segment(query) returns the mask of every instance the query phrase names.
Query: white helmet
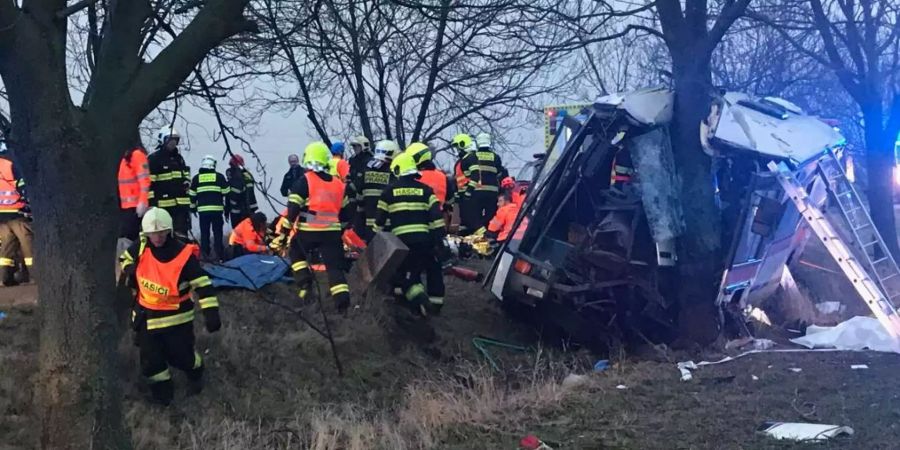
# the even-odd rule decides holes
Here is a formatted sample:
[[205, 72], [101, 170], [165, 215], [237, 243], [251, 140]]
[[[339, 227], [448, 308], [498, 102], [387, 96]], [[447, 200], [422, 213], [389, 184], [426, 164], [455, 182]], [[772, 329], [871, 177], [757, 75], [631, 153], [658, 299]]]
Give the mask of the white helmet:
[[159, 146], [164, 146], [167, 141], [174, 138], [180, 139], [180, 135], [174, 127], [166, 126], [160, 129], [157, 137]]
[[204, 169], [210, 169], [214, 170], [216, 167], [217, 162], [215, 158], [211, 155], [205, 155], [201, 161], [201, 163], [200, 167]]
[[370, 142], [365, 136], [359, 135], [351, 138], [349, 141], [350, 146], [359, 145], [363, 150], [368, 151], [370, 148]]
[[491, 139], [491, 135], [487, 133], [481, 132], [476, 137], [476, 143], [478, 149], [490, 149], [492, 144]]
[[8, 150], [7, 146], [5, 141], [0, 141], [0, 154], [3, 154], [7, 152]]
[[170, 214], [166, 210], [152, 206], [145, 214], [142, 219], [141, 224], [142, 230], [145, 234], [150, 233], [173, 230], [173, 220]]
[[387, 161], [393, 159], [394, 155], [400, 151], [399, 146], [396, 141], [390, 140], [382, 140], [377, 142], [375, 147], [374, 154], [374, 158], [383, 161]]

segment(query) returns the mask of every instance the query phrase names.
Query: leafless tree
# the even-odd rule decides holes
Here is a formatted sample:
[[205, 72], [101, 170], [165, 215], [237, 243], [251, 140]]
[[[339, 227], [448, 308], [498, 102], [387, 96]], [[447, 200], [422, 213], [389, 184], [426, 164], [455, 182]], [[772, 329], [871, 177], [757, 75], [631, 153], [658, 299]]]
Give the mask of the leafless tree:
[[867, 196], [873, 221], [895, 257], [899, 257], [892, 197], [894, 184], [893, 169], [895, 165], [894, 144], [900, 131], [900, 22], [900, 3], [895, 0], [786, 0], [768, 2], [758, 6], [751, 16], [773, 27], [786, 40], [812, 60], [831, 71], [856, 104], [863, 124], [868, 184]]
[[[36, 214], [36, 272], [40, 278], [41, 338], [37, 408], [42, 426], [37, 434], [42, 448], [128, 448], [130, 444], [124, 425], [115, 359], [119, 325], [114, 318], [114, 280], [110, 264], [96, 261], [111, 261], [117, 229], [115, 171], [121, 151], [134, 142], [140, 122], [179, 87], [211, 50], [230, 37], [255, 28], [242, 14], [250, 0], [210, 0], [203, 2], [133, 0], [127, 1], [82, 0], [67, 6], [66, 0], [4, 0], [0, 2], [0, 75], [9, 95], [11, 133], [8, 142], [30, 185], [42, 187], [28, 191]], [[73, 75], [70, 49], [73, 43], [83, 44], [85, 61]], [[166, 26], [175, 31], [174, 38], [160, 33]]]

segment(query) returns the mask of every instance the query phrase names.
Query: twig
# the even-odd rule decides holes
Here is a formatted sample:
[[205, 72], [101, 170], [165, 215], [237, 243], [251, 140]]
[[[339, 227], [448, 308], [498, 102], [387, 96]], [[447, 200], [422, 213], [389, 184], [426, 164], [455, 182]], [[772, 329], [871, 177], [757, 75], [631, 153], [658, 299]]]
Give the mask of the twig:
[[98, 2], [100, 0], [82, 0], [74, 4], [61, 10], [57, 11], [56, 15], [57, 19], [64, 19], [77, 12], [85, 8]]

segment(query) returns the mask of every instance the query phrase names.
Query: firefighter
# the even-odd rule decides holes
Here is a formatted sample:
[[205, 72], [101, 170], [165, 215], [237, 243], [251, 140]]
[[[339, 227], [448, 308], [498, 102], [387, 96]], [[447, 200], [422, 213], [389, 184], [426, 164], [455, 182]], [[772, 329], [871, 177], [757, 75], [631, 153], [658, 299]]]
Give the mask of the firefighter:
[[343, 142], [337, 141], [332, 144], [330, 148], [332, 159], [332, 173], [330, 174], [337, 176], [342, 182], [347, 182], [350, 171], [349, 163], [344, 158], [344, 151], [345, 147]]
[[120, 236], [134, 242], [138, 239], [140, 232], [140, 220], [149, 207], [149, 195], [151, 182], [147, 152], [142, 146], [135, 146], [124, 153], [120, 161], [118, 172], [118, 187], [121, 216], [121, 223]]
[[[446, 261], [447, 252], [444, 244], [445, 230], [438, 200], [431, 188], [419, 181], [419, 175], [415, 162], [410, 154], [405, 153], [400, 155], [392, 162], [391, 170], [397, 178], [382, 194], [378, 203], [378, 213], [376, 217], [376, 231], [389, 231], [399, 238], [409, 249], [408, 253], [400, 269], [398, 282], [409, 307], [416, 313], [423, 315], [439, 313], [443, 305], [444, 287], [442, 268], [442, 261]], [[421, 276], [425, 271], [427, 289], [423, 286]]]
[[225, 257], [224, 253], [223, 232], [225, 209], [230, 188], [224, 175], [216, 171], [216, 159], [211, 155], [205, 155], [201, 162], [201, 166], [197, 174], [193, 178], [189, 192], [192, 212], [198, 215], [200, 227], [200, 235], [202, 257], [212, 259], [210, 251], [210, 233], [212, 235], [215, 258], [221, 261]]
[[190, 198], [188, 193], [191, 182], [190, 169], [177, 148], [181, 137], [173, 127], [163, 127], [159, 132], [157, 150], [148, 157], [148, 163], [150, 174], [150, 191], [148, 195], [150, 205], [166, 210], [172, 218], [175, 237], [184, 241], [188, 241], [188, 233], [191, 227], [190, 216]]
[[485, 226], [496, 213], [500, 181], [508, 175], [499, 156], [491, 148], [491, 136], [486, 133], [481, 133], [476, 137], [477, 151], [466, 153], [462, 160], [461, 167], [465, 176], [469, 180], [463, 195], [466, 200], [466, 207], [469, 211], [463, 215], [469, 218], [469, 229], [478, 229]]
[[137, 291], [133, 314], [133, 324], [140, 350], [140, 363], [142, 374], [148, 380], [153, 400], [167, 406], [173, 398], [173, 387], [169, 365], [186, 372], [192, 393], [201, 392], [204, 367], [201, 356], [194, 350], [194, 303], [191, 298], [191, 291], [196, 292], [207, 331], [212, 333], [220, 330], [219, 304], [210, 279], [192, 252], [191, 246], [172, 238], [173, 222], [169, 212], [160, 208], [150, 208], [142, 219], [143, 237], [132, 245], [120, 258], [122, 269], [126, 277], [126, 283]]
[[454, 175], [456, 183], [457, 201], [459, 208], [460, 225], [459, 230], [460, 235], [469, 235], [478, 228], [471, 228], [474, 221], [469, 217], [472, 211], [470, 205], [470, 198], [463, 196], [469, 183], [469, 178], [463, 173], [462, 163], [466, 154], [474, 150], [473, 140], [470, 135], [461, 133], [456, 135], [451, 142], [452, 146], [456, 150], [458, 159], [454, 166]]
[[426, 144], [419, 142], [414, 142], [408, 146], [405, 152], [411, 155], [419, 172], [419, 181], [428, 186], [432, 189], [439, 203], [440, 209], [445, 215], [452, 211], [456, 195], [456, 184], [449, 179], [445, 173], [436, 167], [433, 161], [433, 155], [430, 149]]
[[252, 175], [244, 166], [244, 159], [239, 155], [232, 155], [226, 175], [230, 188], [229, 199], [231, 224], [233, 228], [252, 214], [257, 211], [258, 207], [255, 195], [255, 181]]
[[360, 135], [350, 139], [349, 143], [353, 154], [351, 156], [348, 160], [349, 170], [349, 178], [352, 180], [357, 178], [361, 172], [365, 171], [372, 156], [369, 139]]
[[22, 256], [26, 272], [22, 278], [23, 282], [29, 282], [31, 269], [33, 265], [33, 254], [32, 250], [33, 236], [30, 220], [26, 217], [28, 206], [25, 196], [25, 182], [8, 153], [5, 142], [0, 142], [0, 285], [9, 286], [17, 284], [14, 278], [14, 274], [19, 254]]
[[238, 226], [234, 228], [229, 240], [233, 257], [237, 257], [248, 254], [264, 254], [268, 253], [268, 247], [265, 242], [267, 219], [265, 215], [261, 212], [257, 212], [252, 215], [241, 222]]
[[376, 143], [374, 153], [363, 171], [358, 172], [353, 182], [357, 197], [356, 201], [358, 210], [355, 219], [354, 228], [358, 236], [368, 243], [374, 235], [375, 218], [379, 199], [383, 191], [392, 181], [393, 177], [390, 167], [391, 160], [399, 150], [398, 144], [391, 140], [383, 140]]
[[351, 187], [330, 174], [330, 166], [331, 156], [329, 148], [321, 140], [310, 144], [305, 148], [303, 161], [306, 169], [303, 177], [295, 182], [288, 200], [287, 224], [296, 224], [297, 232], [295, 236], [290, 242], [289, 252], [293, 274], [299, 288], [298, 295], [302, 301], [306, 299], [312, 287], [314, 279], [310, 269], [310, 259], [316, 251], [325, 265], [331, 295], [339, 311], [344, 313], [350, 305], [350, 294], [344, 271], [344, 253], [341, 235], [353, 212], [353, 191]]

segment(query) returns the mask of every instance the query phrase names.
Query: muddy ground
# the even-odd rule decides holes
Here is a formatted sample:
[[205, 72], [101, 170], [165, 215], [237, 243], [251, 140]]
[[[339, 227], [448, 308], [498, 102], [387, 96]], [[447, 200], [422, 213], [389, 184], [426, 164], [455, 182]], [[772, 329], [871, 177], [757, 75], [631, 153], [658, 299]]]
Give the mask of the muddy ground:
[[[197, 324], [198, 346], [208, 365], [208, 385], [200, 396], [186, 397], [183, 377], [176, 376], [176, 403], [165, 410], [148, 404], [138, 379], [137, 352], [127, 334], [120, 345], [121, 378], [126, 384], [126, 414], [136, 449], [199, 448], [398, 448], [513, 449], [523, 435], [533, 432], [559, 449], [644, 448], [805, 448], [810, 445], [774, 441], [754, 431], [763, 421], [802, 421], [847, 425], [857, 432], [852, 437], [814, 446], [818, 448], [897, 448], [900, 437], [900, 391], [894, 383], [900, 370], [900, 355], [866, 353], [758, 354], [696, 371], [694, 381], [682, 382], [673, 362], [686, 356], [671, 354], [614, 355], [614, 367], [596, 375], [589, 371], [596, 357], [583, 352], [541, 347], [539, 332], [507, 319], [479, 286], [450, 279], [445, 314], [424, 324], [392, 305], [354, 298], [359, 307], [342, 318], [327, 306], [345, 375], [338, 377], [328, 343], [300, 321], [295, 314], [268, 302], [295, 305], [289, 286], [271, 286], [262, 295], [233, 291], [221, 294], [224, 331], [210, 336]], [[28, 301], [0, 307], [8, 316], [0, 321], [0, 449], [33, 449], [34, 427], [31, 404], [38, 338], [35, 306]], [[524, 353], [492, 349], [501, 371], [494, 374], [472, 346], [472, 338], [480, 334], [541, 349]], [[353, 430], [381, 436], [367, 446], [348, 438], [328, 443], [326, 429], [336, 436]], [[559, 387], [563, 376], [573, 372], [589, 375], [585, 384], [566, 389]], [[306, 305], [302, 312], [319, 326], [322, 321], [314, 305]], [[850, 370], [851, 364], [868, 364], [869, 370]]]

